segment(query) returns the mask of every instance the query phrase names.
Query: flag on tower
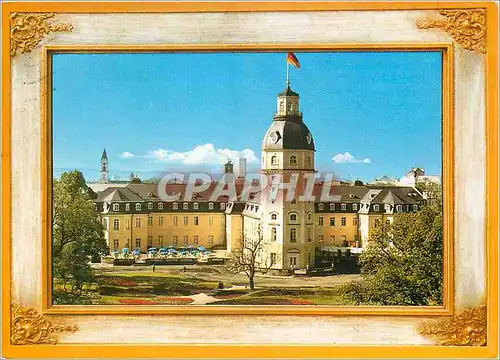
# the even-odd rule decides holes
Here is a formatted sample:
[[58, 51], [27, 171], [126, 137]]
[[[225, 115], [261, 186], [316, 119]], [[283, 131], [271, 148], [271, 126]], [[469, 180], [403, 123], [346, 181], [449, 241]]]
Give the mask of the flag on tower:
[[288, 63], [292, 65], [298, 69], [300, 69], [300, 63], [298, 59], [293, 52], [288, 52], [287, 59], [287, 63]]

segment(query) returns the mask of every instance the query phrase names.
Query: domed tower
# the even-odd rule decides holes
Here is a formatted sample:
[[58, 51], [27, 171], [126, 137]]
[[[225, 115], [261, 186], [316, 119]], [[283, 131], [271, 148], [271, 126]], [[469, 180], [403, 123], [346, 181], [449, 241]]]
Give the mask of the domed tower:
[[281, 182], [288, 184], [295, 183], [291, 180], [295, 175], [299, 178], [295, 186], [287, 185], [295, 189], [295, 196], [291, 197], [287, 192], [292, 190], [281, 191], [275, 186], [271, 187], [270, 193], [278, 193], [276, 199], [268, 193], [263, 193], [261, 200], [263, 219], [263, 234], [266, 245], [266, 251], [270, 257], [275, 258], [276, 262], [273, 268], [287, 270], [308, 268], [314, 266], [314, 201], [300, 201], [299, 195], [303, 194], [304, 184], [304, 176], [315, 172], [314, 163], [314, 156], [315, 148], [313, 138], [303, 119], [299, 106], [299, 94], [293, 91], [287, 83], [286, 89], [277, 95], [277, 111], [273, 117], [273, 121], [266, 133], [262, 143], [262, 154], [261, 173], [268, 175], [269, 182], [282, 178]]
[[107, 183], [109, 182], [109, 178], [108, 159], [107, 154], [105, 149], [104, 148], [101, 158], [101, 164], [100, 177], [99, 182], [102, 183]]

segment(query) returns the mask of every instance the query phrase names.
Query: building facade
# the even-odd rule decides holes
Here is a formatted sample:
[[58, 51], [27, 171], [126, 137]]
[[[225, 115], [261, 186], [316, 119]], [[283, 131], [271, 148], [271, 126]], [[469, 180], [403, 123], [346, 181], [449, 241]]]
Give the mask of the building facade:
[[[109, 183], [108, 175], [108, 161], [105, 151], [101, 160], [101, 184], [89, 184], [97, 193], [96, 210], [100, 215], [110, 249], [137, 248], [144, 252], [151, 247], [177, 247], [202, 246], [208, 249], [225, 250], [228, 254], [241, 250], [246, 242], [261, 238], [262, 244], [257, 262], [276, 270], [286, 271], [314, 267], [317, 250], [333, 250], [341, 248], [364, 248], [374, 230], [384, 221], [392, 222], [397, 213], [418, 211], [425, 202], [420, 192], [411, 186], [348, 185], [339, 183], [316, 181], [313, 186], [312, 193], [316, 200], [298, 200], [306, 191], [307, 183], [305, 179], [315, 174], [315, 146], [313, 137], [305, 123], [299, 105], [299, 95], [288, 86], [277, 97], [277, 108], [272, 121], [262, 140], [261, 173], [269, 179], [270, 186], [248, 201], [231, 200], [226, 196], [219, 196], [213, 201], [212, 193], [218, 186], [213, 182], [206, 191], [199, 193], [192, 199], [184, 200], [186, 184], [176, 182], [168, 185], [168, 192], [180, 195], [177, 201], [163, 201], [157, 194], [157, 185], [132, 182], [126, 185]], [[243, 188], [241, 173], [246, 170], [246, 163], [239, 159], [236, 180], [236, 190], [238, 196]], [[229, 161], [224, 167], [225, 174], [233, 172], [233, 164]], [[298, 174], [298, 180], [286, 188], [279, 187], [281, 183], [290, 184], [293, 177]], [[320, 194], [326, 190], [329, 196], [327, 202], [320, 201]]]

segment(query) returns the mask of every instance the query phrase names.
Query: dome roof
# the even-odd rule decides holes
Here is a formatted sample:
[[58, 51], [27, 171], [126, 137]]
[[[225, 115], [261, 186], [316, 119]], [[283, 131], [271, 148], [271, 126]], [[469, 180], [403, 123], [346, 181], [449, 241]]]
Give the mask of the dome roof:
[[269, 150], [294, 149], [297, 150], [315, 150], [313, 138], [309, 130], [302, 120], [301, 118], [294, 119], [286, 118], [286, 117], [282, 119], [276, 118], [275, 119], [265, 134], [262, 144], [262, 150]]

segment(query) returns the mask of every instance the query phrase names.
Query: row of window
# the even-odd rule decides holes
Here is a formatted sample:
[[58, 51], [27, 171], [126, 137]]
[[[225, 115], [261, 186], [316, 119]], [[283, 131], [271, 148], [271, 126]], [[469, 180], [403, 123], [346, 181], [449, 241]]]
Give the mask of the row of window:
[[[189, 236], [182, 236], [182, 245], [198, 245], [200, 240], [198, 235], [193, 235], [191, 243], [189, 240]], [[170, 244], [174, 246], [179, 245], [179, 235], [174, 235]], [[164, 241], [164, 236], [158, 236], [157, 245], [160, 247], [167, 245]], [[154, 246], [152, 236], [147, 236], [147, 246], [150, 247]], [[119, 239], [113, 239], [113, 248], [117, 250], [120, 246]], [[135, 238], [135, 247], [140, 249], [141, 245], [141, 238]], [[208, 245], [213, 245], [214, 241], [214, 236], [210, 235], [208, 237]], [[131, 247], [132, 245], [128, 239], [124, 247]]]
[[[299, 214], [297, 213], [290, 213], [289, 216], [289, 221], [292, 222], [298, 222], [299, 220]], [[270, 217], [271, 221], [276, 221], [278, 218], [278, 214], [276, 213], [271, 213]], [[312, 214], [311, 212], [307, 212], [306, 216], [307, 220], [308, 221], [312, 221]]]
[[[329, 235], [329, 244], [334, 245], [336, 240], [336, 236], [334, 235]], [[319, 245], [323, 245], [324, 243], [324, 236], [322, 235], [318, 235], [317, 240], [319, 241], [317, 241]], [[346, 235], [341, 235], [341, 244], [347, 246], [347, 239]], [[355, 242], [358, 241], [358, 236], [356, 235], [354, 235], [354, 240]]]
[[[380, 205], [378, 204], [374, 204], [373, 207], [373, 211], [377, 212], [380, 211]], [[396, 205], [396, 211], [398, 212], [402, 212], [403, 210], [403, 205]], [[329, 205], [329, 209], [332, 210], [336, 210], [336, 204], [334, 203], [330, 203]], [[343, 203], [341, 204], [340, 205], [340, 210], [347, 210], [347, 204]], [[318, 210], [324, 210], [324, 204], [319, 202], [318, 206]], [[352, 206], [352, 210], [358, 210], [358, 204], [353, 202]], [[419, 207], [417, 204], [413, 204], [415, 205], [412, 205], [412, 209], [415, 211], [418, 211]]]
[[[344, 210], [343, 211], [347, 210], [347, 204], [343, 203], [341, 204], [340, 205], [340, 210]], [[330, 203], [329, 205], [329, 209], [332, 210], [336, 210], [336, 204], [334, 203]], [[319, 203], [318, 206], [318, 210], [324, 210], [324, 205], [323, 203]], [[352, 206], [352, 210], [358, 210], [358, 205], [357, 203], [353, 203]]]
[[[120, 211], [120, 203], [113, 203], [113, 211]], [[142, 203], [135, 203], [135, 211], [142, 211]], [[158, 201], [157, 206], [157, 210], [164, 210], [164, 203]], [[150, 202], [146, 205], [147, 210], [154, 210], [154, 203]], [[185, 201], [182, 205], [182, 210], [189, 210], [189, 203]], [[199, 210], [199, 204], [200, 203], [196, 202], [192, 204], [192, 210]], [[179, 210], [179, 203], [175, 202], [172, 205], [173, 210]], [[209, 210], [214, 210], [215, 204], [211, 202], [207, 204]], [[131, 207], [131, 203], [125, 203], [125, 211], [130, 211]], [[226, 207], [226, 203], [220, 203], [220, 209], [225, 211]]]
[[[298, 157], [295, 155], [291, 155], [289, 158], [289, 162], [288, 160], [289, 165], [298, 165]], [[279, 158], [275, 155], [274, 154], [271, 158], [271, 165], [279, 165]], [[307, 156], [306, 159], [306, 166], [311, 166], [312, 164], [312, 160], [311, 156]]]
[[[120, 219], [113, 219], [113, 230], [120, 230]], [[142, 224], [142, 218], [135, 218], [135, 228], [141, 228]], [[178, 216], [172, 216], [172, 225], [177, 227], [179, 218]], [[158, 226], [164, 226], [164, 220], [163, 216], [158, 216]], [[193, 216], [193, 224], [197, 226], [200, 222], [199, 216]], [[214, 216], [208, 216], [208, 225], [211, 226], [214, 224]], [[183, 220], [183, 225], [189, 225], [189, 217], [184, 215]], [[125, 219], [125, 230], [129, 230], [130, 226], [129, 219]], [[151, 226], [153, 225], [153, 217], [149, 215], [148, 220], [148, 225]], [[107, 220], [104, 218], [103, 223], [105, 228], [107, 228]]]
[[[290, 231], [289, 238], [291, 243], [296, 243], [297, 241], [297, 229], [295, 228], [291, 228]], [[277, 227], [272, 227], [271, 230], [271, 241], [277, 241]], [[307, 228], [307, 240], [308, 242], [312, 242], [312, 228]]]
[[[336, 224], [335, 217], [330, 217], [329, 220], [329, 225], [332, 226], [336, 226]], [[345, 217], [341, 217], [341, 226], [346, 226], [347, 220], [347, 218]], [[318, 220], [318, 224], [319, 226], [323, 226], [324, 224], [324, 219], [323, 217], [319, 217]], [[358, 218], [356, 217], [355, 216], [352, 220], [352, 224], [353, 226], [357, 226], [358, 224]]]

